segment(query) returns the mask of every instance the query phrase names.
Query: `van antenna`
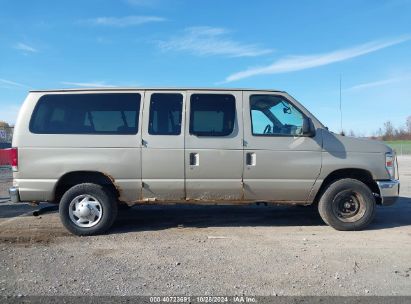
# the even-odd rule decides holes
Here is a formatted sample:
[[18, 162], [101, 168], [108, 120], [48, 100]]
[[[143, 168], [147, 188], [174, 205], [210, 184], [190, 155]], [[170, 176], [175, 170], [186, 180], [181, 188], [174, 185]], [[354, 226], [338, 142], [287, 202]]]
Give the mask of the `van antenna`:
[[341, 134], [343, 133], [343, 129], [342, 114], [342, 76], [340, 73], [339, 82], [339, 102], [340, 118], [340, 126]]

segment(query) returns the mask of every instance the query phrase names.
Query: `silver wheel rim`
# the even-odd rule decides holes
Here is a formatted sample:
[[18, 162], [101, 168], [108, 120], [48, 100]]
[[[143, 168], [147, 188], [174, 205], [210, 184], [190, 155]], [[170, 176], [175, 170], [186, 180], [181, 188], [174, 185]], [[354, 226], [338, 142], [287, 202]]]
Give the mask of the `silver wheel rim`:
[[69, 216], [71, 220], [76, 226], [84, 228], [89, 228], [94, 226], [98, 224], [102, 217], [103, 213], [103, 209], [101, 203], [96, 198], [92, 196], [87, 194], [83, 194], [76, 197], [72, 200], [69, 206]]

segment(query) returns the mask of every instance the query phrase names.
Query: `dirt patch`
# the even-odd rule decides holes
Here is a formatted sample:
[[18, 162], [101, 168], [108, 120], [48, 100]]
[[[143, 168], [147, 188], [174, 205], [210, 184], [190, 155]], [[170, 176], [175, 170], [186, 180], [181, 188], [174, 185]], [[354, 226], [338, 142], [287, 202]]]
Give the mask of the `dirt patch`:
[[64, 231], [53, 231], [52, 233], [44, 231], [36, 231], [34, 234], [32, 230], [20, 230], [12, 233], [8, 232], [10, 231], [4, 232], [0, 232], [0, 243], [6, 244], [27, 245], [38, 245], [40, 244], [47, 245], [51, 243], [61, 242], [63, 237], [71, 236], [68, 232]]
[[57, 216], [51, 214], [38, 217], [26, 216], [19, 217], [7, 222], [0, 227], [0, 244], [29, 245], [27, 246], [40, 244], [47, 245], [51, 243], [61, 242], [63, 237], [71, 236], [71, 234], [65, 230], [59, 222]]
[[29, 236], [18, 236], [0, 237], [0, 243], [14, 244], [33, 245], [43, 244], [48, 245], [52, 240], [53, 239], [49, 236], [45, 235], [42, 235], [33, 237]]
[[92, 251], [92, 255], [97, 257], [110, 256], [114, 256], [117, 251], [116, 249], [108, 248], [100, 248]]

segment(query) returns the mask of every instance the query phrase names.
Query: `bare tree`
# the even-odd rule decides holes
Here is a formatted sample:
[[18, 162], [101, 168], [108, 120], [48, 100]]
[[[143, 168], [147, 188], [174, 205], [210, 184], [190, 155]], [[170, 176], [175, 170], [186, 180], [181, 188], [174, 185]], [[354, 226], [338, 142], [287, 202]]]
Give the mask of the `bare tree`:
[[384, 132], [383, 139], [386, 140], [392, 139], [394, 135], [394, 127], [391, 121], [386, 121], [384, 124]]
[[407, 120], [406, 121], [406, 129], [408, 134], [411, 135], [411, 116], [408, 116]]
[[[384, 128], [379, 128], [375, 135], [371, 137], [373, 137], [384, 140], [411, 140], [411, 116], [408, 116], [406, 120], [405, 125], [403, 125], [397, 128], [396, 129], [391, 121], [386, 121], [384, 124]], [[357, 134], [357, 137], [361, 135]]]
[[10, 127], [10, 126], [7, 122], [3, 121], [0, 120], [0, 128], [5, 129]]

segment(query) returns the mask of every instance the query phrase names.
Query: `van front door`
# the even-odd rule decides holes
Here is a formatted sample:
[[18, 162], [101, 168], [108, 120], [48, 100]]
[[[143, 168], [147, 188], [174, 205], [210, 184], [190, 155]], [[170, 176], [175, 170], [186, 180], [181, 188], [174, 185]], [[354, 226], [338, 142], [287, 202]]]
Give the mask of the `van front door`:
[[242, 97], [241, 91], [191, 91], [187, 93], [185, 153], [186, 194], [187, 200], [206, 200], [210, 201], [239, 200], [243, 199], [242, 190], [243, 152], [242, 141], [243, 137], [242, 118]]
[[143, 112], [142, 135], [142, 196], [143, 200], [157, 200], [161, 201], [170, 200], [180, 200], [185, 199], [184, 182], [184, 128], [185, 116], [184, 112], [185, 104], [185, 97], [186, 93], [183, 91], [146, 91]]
[[244, 152], [244, 197], [249, 200], [306, 202], [316, 179], [320, 173], [321, 163], [321, 131], [313, 137], [303, 136], [302, 131], [303, 120], [306, 114], [291, 101], [288, 95], [280, 93], [268, 93], [243, 91], [244, 112], [244, 140], [245, 145]]

